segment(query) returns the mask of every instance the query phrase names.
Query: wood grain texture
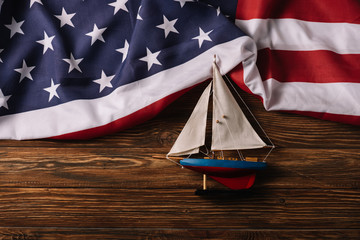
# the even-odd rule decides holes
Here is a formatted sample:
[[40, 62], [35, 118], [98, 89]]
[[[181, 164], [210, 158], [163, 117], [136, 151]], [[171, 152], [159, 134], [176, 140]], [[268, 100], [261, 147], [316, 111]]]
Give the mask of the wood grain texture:
[[360, 221], [360, 197], [357, 190], [328, 190], [318, 189], [314, 190], [306, 189], [291, 190], [287, 189], [279, 190], [262, 188], [235, 194], [224, 194], [205, 196], [195, 196], [192, 189], [183, 190], [179, 189], [168, 190], [158, 189], [143, 190], [91, 188], [93, 189], [49, 188], [0, 188], [2, 195], [0, 199], [1, 210], [7, 213], [0, 216], [0, 222], [9, 227], [21, 226], [26, 227], [86, 227], [139, 228], [143, 227], [164, 228], [193, 228], [226, 229], [271, 228], [310, 228], [340, 228], [345, 229], [357, 228]]
[[127, 239], [131, 240], [144, 239], [151, 240], [151, 239], [174, 240], [197, 240], [201, 239], [222, 240], [255, 239], [274, 240], [287, 239], [291, 240], [310, 239], [338, 239], [357, 240], [360, 236], [359, 230], [339, 229], [315, 230], [273, 230], [269, 229], [253, 230], [224, 230], [202, 229], [193, 230], [183, 229], [167, 229], [169, 230], [147, 228], [137, 229], [117, 228], [99, 228], [95, 229], [83, 228], [0, 228], [0, 239], [5, 240], [37, 240], [42, 239], [53, 240], [60, 239], [64, 240], [85, 239], [99, 240], [114, 239]]
[[[277, 147], [267, 160], [269, 168], [258, 176], [253, 189], [241, 192], [216, 192], [212, 195], [194, 196], [195, 189], [201, 187], [201, 176], [168, 161], [165, 157], [190, 114], [201, 92], [201, 86], [187, 93], [152, 120], [128, 130], [93, 140], [77, 141], [36, 140], [30, 141], [0, 141], [0, 239], [360, 239], [360, 128], [286, 113], [264, 111], [260, 102], [252, 96], [242, 93], [244, 99]], [[225, 190], [223, 186], [211, 180], [207, 183], [209, 188]]]
[[[89, 148], [37, 148], [23, 147], [20, 152], [17, 148], [2, 147], [0, 151], [0, 187], [69, 187], [74, 188], [78, 187], [95, 188], [135, 188], [139, 189], [146, 188], [171, 188], [182, 189], [200, 187], [202, 176], [187, 169], [183, 169], [164, 158], [168, 149], [154, 149], [135, 148], [131, 149], [113, 148], [103, 148], [99, 149]], [[360, 156], [358, 149], [309, 149], [281, 148], [274, 151], [267, 161], [269, 166], [267, 170], [258, 174], [256, 187], [277, 188], [351, 188], [355, 189], [359, 188]], [[209, 181], [210, 187], [222, 187], [215, 182]]]

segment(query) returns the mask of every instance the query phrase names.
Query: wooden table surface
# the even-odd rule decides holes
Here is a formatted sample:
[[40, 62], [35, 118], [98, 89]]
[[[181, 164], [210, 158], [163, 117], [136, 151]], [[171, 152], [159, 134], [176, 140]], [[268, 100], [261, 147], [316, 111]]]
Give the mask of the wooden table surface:
[[[189, 116], [201, 92], [202, 84], [181, 97], [154, 119], [133, 128], [113, 135], [87, 141], [63, 141], [45, 140], [23, 141], [0, 141], [0, 239], [360, 239], [360, 127], [319, 120], [303, 116], [278, 112], [266, 112], [258, 99], [243, 92], [243, 97], [277, 147], [267, 160], [269, 168], [258, 176], [254, 186], [250, 191], [241, 193], [221, 192], [216, 194], [199, 196], [194, 194], [195, 189], [201, 188], [202, 176], [187, 169], [182, 169], [164, 158]], [[213, 189], [224, 189], [219, 183], [209, 181], [208, 186]]]

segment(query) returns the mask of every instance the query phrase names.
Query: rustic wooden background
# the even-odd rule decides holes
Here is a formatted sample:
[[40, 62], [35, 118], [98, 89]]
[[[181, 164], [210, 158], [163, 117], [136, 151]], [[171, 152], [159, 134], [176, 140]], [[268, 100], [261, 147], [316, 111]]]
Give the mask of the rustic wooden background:
[[[199, 86], [183, 96], [154, 119], [134, 128], [109, 136], [88, 141], [60, 141], [48, 140], [24, 141], [0, 141], [0, 239], [230, 239], [360, 239], [360, 128], [286, 113], [264, 111], [259, 100], [245, 93], [243, 97], [277, 147], [268, 159], [269, 169], [259, 176], [253, 188], [242, 194], [227, 192], [203, 196], [194, 195], [194, 190], [201, 187], [201, 176], [186, 169], [182, 169], [164, 158], [195, 105], [203, 86]], [[211, 189], [222, 189], [221, 185], [215, 182], [208, 182]]]

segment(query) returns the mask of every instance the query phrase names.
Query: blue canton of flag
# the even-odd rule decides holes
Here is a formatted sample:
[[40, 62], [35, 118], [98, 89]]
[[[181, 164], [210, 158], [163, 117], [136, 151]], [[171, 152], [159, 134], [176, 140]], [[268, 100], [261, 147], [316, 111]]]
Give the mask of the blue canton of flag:
[[[6, 0], [0, 4], [0, 138], [24, 139], [62, 136], [78, 138], [83, 136], [70, 134], [81, 131], [87, 137], [109, 132], [103, 127], [108, 126], [114, 131], [130, 126], [129, 122], [139, 122], [152, 116], [170, 102], [166, 98], [207, 79], [211, 74], [211, 63], [213, 54], [219, 55], [219, 64], [223, 73], [229, 71], [246, 57], [240, 48], [239, 42], [250, 41], [239, 29], [221, 13], [219, 7], [189, 0], [109, 0], [105, 1], [91, 0], [54, 1], [46, 0]], [[89, 129], [97, 129], [95, 133], [85, 134]], [[238, 41], [235, 48], [231, 48], [233, 41]], [[234, 18], [235, 12], [226, 15]], [[152, 109], [159, 101], [161, 106]], [[132, 114], [141, 112], [133, 118]]]

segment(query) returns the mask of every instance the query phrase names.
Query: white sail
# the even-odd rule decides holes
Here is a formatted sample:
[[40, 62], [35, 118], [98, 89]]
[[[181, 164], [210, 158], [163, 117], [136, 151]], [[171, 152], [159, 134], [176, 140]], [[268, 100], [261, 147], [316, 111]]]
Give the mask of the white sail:
[[170, 151], [166, 156], [176, 156], [187, 155], [197, 153], [199, 153], [199, 148], [205, 144], [206, 122], [207, 118], [208, 106], [209, 101], [212, 82], [211, 82], [204, 91], [201, 96], [191, 115]]
[[215, 63], [213, 63], [213, 105], [212, 142], [211, 150], [234, 150], [262, 148], [266, 145], [252, 127], [226, 85]]

